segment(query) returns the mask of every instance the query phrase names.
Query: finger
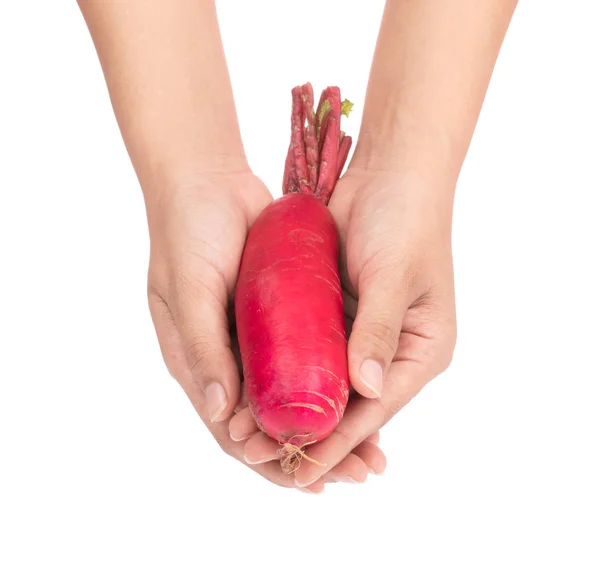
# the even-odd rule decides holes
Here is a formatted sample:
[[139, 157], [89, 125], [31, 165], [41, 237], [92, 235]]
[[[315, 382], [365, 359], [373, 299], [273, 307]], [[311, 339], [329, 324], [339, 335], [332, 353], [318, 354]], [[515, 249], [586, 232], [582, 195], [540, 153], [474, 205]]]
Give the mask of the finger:
[[364, 483], [367, 479], [369, 471], [367, 466], [363, 460], [353, 452], [349, 454], [326, 474], [325, 479], [334, 482], [355, 483]]
[[377, 445], [365, 440], [353, 450], [353, 454], [360, 458], [366, 466], [368, 470], [368, 472], [377, 475], [382, 474], [386, 468], [387, 462], [386, 458], [383, 452]]
[[238, 442], [246, 440], [259, 431], [259, 430], [249, 408], [247, 407], [234, 415], [229, 422], [229, 433], [232, 440]]
[[302, 492], [316, 494], [320, 494], [324, 492], [325, 488], [325, 483], [327, 482], [325, 479], [321, 478], [314, 483], [304, 488], [296, 489]]
[[[299, 488], [299, 490], [308, 490], [311, 492], [316, 492], [315, 487], [322, 491], [325, 483], [332, 483], [336, 482], [349, 483], [364, 483], [367, 479], [368, 473], [380, 474], [384, 471], [386, 462], [382, 451], [374, 444], [367, 442], [360, 445], [342, 461], [314, 483], [303, 488]], [[378, 467], [377, 472], [372, 469], [373, 465]]]
[[171, 376], [181, 384], [191, 383], [192, 379], [184, 354], [182, 341], [178, 332], [172, 315], [166, 303], [161, 296], [154, 292], [149, 292], [148, 300], [151, 317], [156, 331], [160, 349], [166, 366]]
[[377, 431], [372, 434], [366, 437], [365, 441], [367, 441], [376, 445], [378, 445], [380, 441], [380, 433], [381, 432]]
[[[223, 451], [240, 461], [244, 462], [244, 442], [234, 442], [229, 435], [229, 427], [227, 422], [213, 423], [208, 423], [208, 417], [205, 406], [204, 392], [194, 381], [184, 354], [184, 346], [169, 309], [164, 300], [157, 293], [151, 293], [149, 297], [150, 310], [157, 334], [161, 351], [170, 374], [179, 382], [198, 414], [207, 425]], [[271, 463], [259, 464], [249, 467], [254, 471], [274, 484], [282, 487], [291, 488], [295, 487], [293, 476], [284, 474], [281, 469], [279, 461]], [[318, 489], [319, 485], [314, 488]]]
[[240, 386], [240, 395], [239, 399], [234, 411], [237, 413], [248, 407], [248, 400], [245, 383], [242, 382]]
[[360, 443], [369, 435], [376, 431], [381, 424], [383, 418], [380, 401], [359, 398], [349, 404], [340, 423], [332, 433], [324, 440], [314, 445], [307, 447], [306, 454], [320, 463], [302, 463], [295, 474], [295, 486], [304, 487], [314, 482], [332, 468], [336, 466]]
[[373, 398], [381, 396], [383, 389], [383, 380], [396, 351], [401, 330], [403, 317], [409, 305], [408, 295], [398, 278], [398, 270], [388, 265], [383, 271], [377, 271], [370, 274], [363, 272], [359, 286], [358, 309], [349, 339], [348, 350], [350, 380], [357, 392], [366, 397]]
[[[321, 480], [325, 482], [337, 482], [360, 483], [365, 482], [369, 472], [380, 475], [386, 467], [386, 460], [382, 451], [374, 443], [365, 442], [350, 453], [328, 472], [308, 485], [309, 486]], [[244, 451], [244, 458], [247, 463], [254, 466], [273, 468], [273, 472], [283, 474], [280, 465], [279, 445], [263, 433], [252, 435], [251, 440], [247, 442]], [[311, 463], [306, 460], [302, 463]]]
[[279, 450], [281, 449], [281, 445], [261, 431], [251, 436], [245, 443], [244, 452], [244, 460], [250, 465], [255, 465], [269, 462], [275, 460], [280, 460]]
[[394, 362], [389, 368], [388, 379], [380, 399], [357, 399], [349, 405], [338, 427], [323, 441], [307, 448], [306, 454], [323, 464], [302, 463], [295, 474], [295, 486], [307, 486], [325, 474], [328, 468], [335, 466], [369, 436], [379, 429], [396, 413], [411, 400], [434, 375], [429, 364], [407, 361], [403, 362]]
[[237, 366], [232, 352], [226, 313], [227, 298], [225, 288], [208, 287], [199, 281], [193, 284], [187, 279], [181, 279], [171, 306], [177, 328], [181, 336], [187, 362], [194, 381], [204, 392], [207, 413], [211, 422], [219, 422], [229, 417], [239, 400], [240, 380]]
[[[375, 444], [366, 441], [359, 445], [328, 472], [324, 474], [326, 482], [364, 482], [369, 472], [376, 474], [381, 474], [385, 468], [386, 464], [385, 454]], [[280, 445], [264, 433], [260, 432], [251, 436], [244, 448], [244, 459], [250, 466], [276, 466], [281, 473], [280, 462]], [[313, 464], [306, 459], [303, 464]]]
[[[295, 486], [293, 475], [286, 474], [282, 471], [279, 459], [254, 465], [248, 465], [245, 461], [244, 456], [245, 442], [234, 442], [229, 435], [228, 421], [212, 423], [208, 426], [215, 439], [222, 449], [226, 453], [244, 464], [261, 476], [276, 485], [287, 488], [294, 488]], [[193, 405], [198, 409], [196, 405], [198, 401], [193, 392], [199, 393], [201, 391], [196, 384], [192, 384], [192, 393], [188, 395]]]
[[[258, 431], [254, 424], [253, 428], [255, 432], [251, 434], [244, 448], [244, 458], [247, 463], [251, 465], [257, 465], [278, 460], [282, 457], [279, 452], [282, 446], [262, 432]], [[378, 440], [378, 431], [367, 437], [365, 441], [357, 446], [351, 453], [360, 458], [366, 465], [367, 473], [371, 468], [374, 473], [379, 474], [385, 469], [386, 461], [385, 456], [379, 447], [374, 443], [367, 439], [373, 439]], [[354, 474], [345, 475], [359, 482], [362, 482], [363, 471], [359, 470]], [[341, 475], [339, 462], [336, 466], [331, 469], [334, 474]], [[234, 417], [230, 423], [230, 428], [233, 420], [241, 414]]]

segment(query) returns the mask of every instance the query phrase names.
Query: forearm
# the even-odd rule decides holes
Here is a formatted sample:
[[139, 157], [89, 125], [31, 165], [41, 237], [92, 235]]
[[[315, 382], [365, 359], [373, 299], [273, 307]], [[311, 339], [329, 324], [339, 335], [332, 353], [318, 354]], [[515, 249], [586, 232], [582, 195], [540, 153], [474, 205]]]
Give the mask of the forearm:
[[371, 71], [361, 131], [352, 166], [359, 169], [394, 170], [451, 184], [456, 181], [471, 139], [497, 56], [517, 0], [387, 0]]
[[199, 172], [247, 169], [213, 0], [129, 0], [125, 1], [79, 0], [79, 4], [93, 38], [105, 76], [114, 110], [130, 157], [144, 191], [152, 193], [193, 180]]

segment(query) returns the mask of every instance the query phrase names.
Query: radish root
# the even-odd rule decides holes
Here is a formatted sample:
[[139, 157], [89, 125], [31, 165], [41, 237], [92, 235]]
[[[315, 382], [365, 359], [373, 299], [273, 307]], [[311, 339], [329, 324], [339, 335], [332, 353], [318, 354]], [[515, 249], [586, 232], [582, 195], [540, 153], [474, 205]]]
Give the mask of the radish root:
[[301, 446], [295, 445], [290, 442], [293, 439], [300, 436], [294, 436], [286, 443], [284, 443], [278, 452], [281, 457], [281, 468], [285, 474], [292, 474], [300, 467], [302, 459], [306, 459], [308, 461], [320, 466], [326, 466], [326, 465], [307, 455], [304, 451], [304, 447], [314, 444], [317, 441], [312, 441], [305, 443]]

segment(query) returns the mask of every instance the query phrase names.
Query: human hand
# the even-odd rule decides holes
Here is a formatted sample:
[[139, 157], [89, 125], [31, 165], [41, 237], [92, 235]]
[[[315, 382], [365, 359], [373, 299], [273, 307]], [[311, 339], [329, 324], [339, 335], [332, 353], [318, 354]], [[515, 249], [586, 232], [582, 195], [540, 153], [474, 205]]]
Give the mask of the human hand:
[[[308, 454], [332, 467], [368, 435], [382, 427], [423, 388], [425, 384], [447, 368], [451, 360], [456, 338], [456, 326], [451, 241], [452, 193], [416, 178], [412, 179], [394, 173], [372, 172], [350, 169], [337, 186], [330, 205], [341, 234], [341, 276], [348, 327], [351, 331], [348, 348], [350, 381], [358, 394], [352, 399], [340, 424], [331, 436], [310, 448]], [[298, 470], [295, 481], [304, 486], [320, 476], [322, 469], [307, 462]]]
[[[350, 452], [364, 446], [368, 436], [376, 432], [432, 379], [450, 364], [456, 333], [450, 232], [451, 226], [451, 203], [437, 189], [392, 173], [372, 173], [350, 169], [337, 185], [330, 206], [341, 232], [341, 274], [348, 330], [351, 331], [348, 350], [350, 379], [355, 390], [341, 423], [329, 437], [307, 449], [307, 454], [327, 466], [303, 462], [295, 475], [295, 483], [301, 487], [326, 481], [329, 473], [338, 474], [345, 466]], [[246, 455], [255, 458], [274, 458], [278, 445], [263, 434], [257, 432], [246, 442]], [[246, 409], [231, 420], [230, 429], [234, 436], [251, 432], [252, 420]]]
[[[226, 420], [230, 417], [240, 398], [240, 379], [230, 333], [233, 326], [232, 298], [239, 265], [248, 230], [255, 218], [272, 198], [263, 183], [250, 172], [194, 177], [192, 184], [181, 185], [162, 196], [150, 195], [147, 204], [151, 249], [148, 282], [149, 305], [164, 360], [171, 375], [179, 382], [196, 410], [223, 450], [239, 460], [243, 460], [243, 447], [229, 438]], [[270, 467], [255, 467], [256, 471], [276, 482], [279, 477]]]

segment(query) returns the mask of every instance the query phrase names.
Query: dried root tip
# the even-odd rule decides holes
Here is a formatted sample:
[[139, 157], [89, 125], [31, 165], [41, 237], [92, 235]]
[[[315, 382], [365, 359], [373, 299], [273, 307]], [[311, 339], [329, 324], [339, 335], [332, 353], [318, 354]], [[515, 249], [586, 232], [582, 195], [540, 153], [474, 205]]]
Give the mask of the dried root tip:
[[278, 452], [281, 457], [281, 468], [285, 474], [290, 474], [295, 472], [300, 466], [302, 459], [306, 459], [308, 461], [320, 466], [326, 466], [326, 465], [307, 455], [304, 451], [303, 447], [314, 443], [316, 441], [312, 441], [302, 446], [295, 445], [289, 442], [283, 444], [281, 448]]

